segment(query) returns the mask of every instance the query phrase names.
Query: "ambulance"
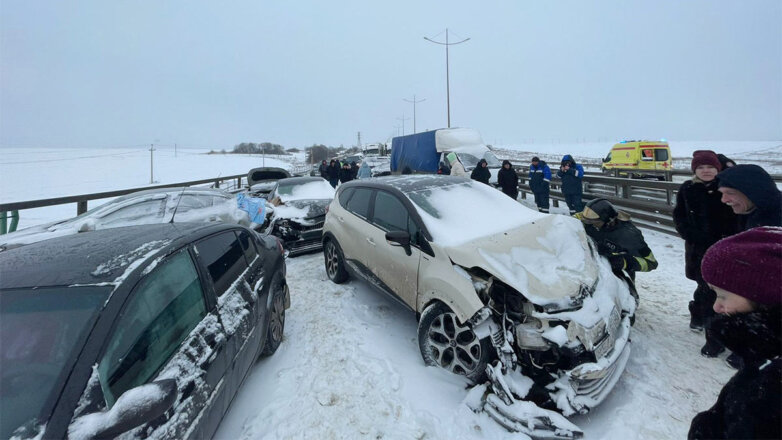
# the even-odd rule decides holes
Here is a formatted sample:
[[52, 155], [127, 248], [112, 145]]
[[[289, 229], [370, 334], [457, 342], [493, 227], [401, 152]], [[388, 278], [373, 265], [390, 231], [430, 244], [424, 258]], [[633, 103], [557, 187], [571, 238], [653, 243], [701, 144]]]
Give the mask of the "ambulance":
[[671, 180], [672, 158], [669, 146], [666, 141], [642, 141], [633, 140], [629, 141], [623, 141], [614, 145], [609, 153], [602, 161], [601, 171], [606, 174], [619, 177], [646, 179]]

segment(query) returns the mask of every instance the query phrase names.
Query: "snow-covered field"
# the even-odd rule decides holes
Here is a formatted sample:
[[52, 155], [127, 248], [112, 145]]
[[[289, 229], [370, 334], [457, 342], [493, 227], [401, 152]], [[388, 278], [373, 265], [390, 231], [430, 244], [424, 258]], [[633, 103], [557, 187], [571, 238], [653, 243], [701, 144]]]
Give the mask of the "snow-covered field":
[[[485, 415], [472, 413], [463, 402], [467, 394], [465, 380], [424, 365], [417, 347], [415, 315], [358, 280], [335, 286], [326, 276], [321, 253], [288, 260], [288, 278], [292, 302], [288, 312], [284, 340], [275, 356], [257, 362], [216, 435], [220, 439], [304, 438], [475, 439], [525, 438], [517, 434], [508, 434]], [[720, 359], [705, 359], [698, 354], [704, 336], [689, 331], [687, 305], [696, 284], [684, 277], [683, 242], [679, 238], [645, 230], [645, 236], [660, 264], [655, 272], [637, 274], [641, 302], [632, 336], [633, 349], [627, 368], [609, 399], [587, 415], [570, 418], [592, 439], [665, 439], [685, 437], [693, 415], [709, 407], [732, 372]], [[0, 170], [4, 183], [0, 188], [0, 201], [7, 202], [89, 193], [149, 184], [149, 151], [141, 150], [4, 150]], [[205, 155], [200, 150], [179, 151], [175, 158], [172, 151], [156, 151], [155, 181], [167, 183], [243, 173], [262, 164], [261, 156]], [[21, 227], [73, 216], [75, 205], [21, 212]], [[780, 143], [744, 143], [732, 150], [720, 149], [741, 163], [741, 152], [759, 152], [757, 161], [780, 158]], [[604, 143], [597, 153], [574, 149], [577, 145], [524, 145], [517, 146], [517, 150], [554, 155], [566, 152], [587, 157], [601, 157], [608, 147]], [[266, 166], [289, 166], [297, 157], [266, 158]], [[691, 144], [687, 153], [673, 150], [676, 157], [715, 143]], [[566, 214], [566, 208], [553, 208], [554, 213]]]

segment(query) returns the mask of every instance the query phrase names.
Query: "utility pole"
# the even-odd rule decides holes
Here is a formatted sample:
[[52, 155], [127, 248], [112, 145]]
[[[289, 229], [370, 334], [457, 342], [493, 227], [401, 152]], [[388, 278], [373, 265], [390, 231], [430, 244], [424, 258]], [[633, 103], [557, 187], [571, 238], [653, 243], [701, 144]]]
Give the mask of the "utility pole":
[[447, 127], [450, 128], [450, 103], [449, 80], [449, 46], [463, 43], [471, 39], [469, 38], [453, 43], [449, 43], [448, 34], [448, 30], [446, 27], [446, 36], [445, 43], [439, 42], [426, 37], [424, 39], [433, 43], [437, 44], [444, 45], [446, 49], [446, 73], [447, 95]]
[[409, 120], [411, 118], [405, 118], [403, 112], [402, 118], [396, 118], [396, 119], [401, 121], [402, 123], [402, 136], [406, 135], [405, 134], [404, 123], [405, 120]]
[[357, 133], [357, 146], [360, 150], [361, 148], [361, 135], [360, 131], [358, 132]]
[[174, 146], [175, 154], [175, 159], [177, 156], [177, 146], [176, 142]]
[[154, 184], [153, 175], [153, 152], [155, 151], [154, 146], [154, 144], [150, 144], [150, 184]]
[[421, 100], [416, 101], [416, 96], [414, 93], [413, 98], [413, 100], [403, 99], [404, 101], [408, 102], [413, 103], [413, 115], [414, 113], [413, 120], [414, 125], [413, 128], [413, 134], [417, 133], [416, 126], [416, 103], [418, 103], [422, 102], [426, 100], [425, 98]]

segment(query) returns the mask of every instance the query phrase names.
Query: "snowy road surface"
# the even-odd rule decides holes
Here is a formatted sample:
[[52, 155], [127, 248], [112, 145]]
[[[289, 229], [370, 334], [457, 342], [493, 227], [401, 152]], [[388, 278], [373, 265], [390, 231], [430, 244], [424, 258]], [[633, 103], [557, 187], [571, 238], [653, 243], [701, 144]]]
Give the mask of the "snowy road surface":
[[[342, 285], [333, 284], [325, 274], [322, 253], [288, 259], [288, 278], [292, 301], [287, 317], [284, 340], [275, 356], [259, 361], [234, 401], [215, 438], [222, 439], [334, 438], [439, 439], [475, 439], [522, 438], [526, 436], [506, 433], [484, 414], [473, 414], [462, 402], [467, 393], [464, 379], [424, 365], [417, 346], [415, 315], [399, 303], [371, 289], [366, 283], [354, 280]], [[709, 407], [732, 372], [721, 359], [708, 359], [699, 355], [703, 335], [689, 331], [687, 305], [695, 284], [684, 277], [683, 242], [678, 238], [644, 230], [645, 236], [660, 263], [657, 271], [637, 274], [641, 303], [632, 337], [633, 349], [627, 368], [611, 396], [590, 414], [571, 418], [590, 439], [660, 439], [685, 438], [693, 415]]]

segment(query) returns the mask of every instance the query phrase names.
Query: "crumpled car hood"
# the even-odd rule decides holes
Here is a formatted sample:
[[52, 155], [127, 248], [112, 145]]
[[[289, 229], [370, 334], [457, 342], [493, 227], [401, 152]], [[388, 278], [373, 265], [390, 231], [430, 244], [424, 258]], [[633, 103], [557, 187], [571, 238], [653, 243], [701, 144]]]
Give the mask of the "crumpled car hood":
[[460, 245], [444, 248], [453, 262], [466, 268], [479, 267], [520, 292], [532, 302], [538, 305], [555, 304], [565, 308], [573, 297], [578, 296], [583, 286], [591, 288], [597, 280], [599, 269], [581, 222], [576, 219], [560, 215], [550, 215], [533, 222], [499, 233], [482, 237]]
[[[286, 201], [283, 205], [275, 207], [276, 218], [286, 218], [296, 220], [310, 220], [318, 217], [325, 216], [325, 209], [330, 203], [332, 199], [303, 199], [299, 200]], [[290, 209], [285, 209], [285, 207], [292, 208]]]

